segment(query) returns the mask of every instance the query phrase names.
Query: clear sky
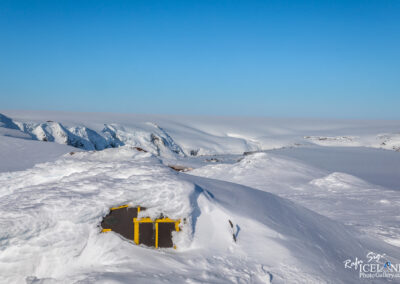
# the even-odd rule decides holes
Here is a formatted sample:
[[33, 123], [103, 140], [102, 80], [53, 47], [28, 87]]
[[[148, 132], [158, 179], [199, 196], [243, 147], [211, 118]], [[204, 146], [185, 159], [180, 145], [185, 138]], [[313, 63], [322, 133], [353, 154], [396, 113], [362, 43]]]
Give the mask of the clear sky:
[[0, 109], [17, 109], [179, 114], [228, 115], [294, 117], [316, 117], [400, 119], [400, 1], [350, 1], [299, 1], [196, 1], [192, 0], [138, 1], [66, 1], [56, 0], [48, 1], [0, 0]]

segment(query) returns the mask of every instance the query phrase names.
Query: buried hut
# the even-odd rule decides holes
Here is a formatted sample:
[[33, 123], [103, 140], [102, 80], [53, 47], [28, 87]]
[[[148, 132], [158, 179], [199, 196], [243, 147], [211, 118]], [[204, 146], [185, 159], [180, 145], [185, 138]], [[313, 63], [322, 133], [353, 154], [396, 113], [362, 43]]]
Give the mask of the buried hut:
[[174, 220], [160, 215], [159, 218], [153, 219], [148, 217], [138, 218], [140, 212], [147, 209], [139, 206], [135, 207], [131, 207], [128, 205], [122, 205], [122, 206], [110, 208], [109, 214], [105, 216], [101, 223], [102, 232], [106, 232], [113, 231], [132, 241], [138, 245], [142, 244], [150, 247], [161, 248], [168, 248], [172, 247], [176, 248], [173, 242], [172, 236], [172, 232], [176, 231], [180, 232], [180, 226], [181, 220]]

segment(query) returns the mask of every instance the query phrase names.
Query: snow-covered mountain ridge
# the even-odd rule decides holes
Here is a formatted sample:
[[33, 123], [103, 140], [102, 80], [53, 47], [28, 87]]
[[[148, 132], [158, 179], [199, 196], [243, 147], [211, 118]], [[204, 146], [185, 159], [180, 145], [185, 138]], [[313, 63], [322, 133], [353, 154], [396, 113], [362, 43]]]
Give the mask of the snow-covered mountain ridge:
[[140, 129], [128, 130], [123, 126], [111, 124], [104, 124], [104, 128], [99, 132], [84, 126], [65, 126], [61, 123], [49, 120], [45, 122], [38, 123], [34, 122], [24, 122], [14, 121], [0, 113], [0, 119], [3, 123], [1, 126], [5, 128], [17, 129], [29, 135], [32, 139], [42, 141], [69, 145], [78, 148], [86, 150], [103, 150], [107, 148], [113, 148], [125, 145], [128, 145], [141, 147], [154, 154], [167, 156], [173, 154], [182, 156], [186, 155], [183, 151], [165, 131], [155, 123], [147, 123], [151, 131], [144, 131]]
[[168, 157], [177, 156], [189, 156], [223, 154], [242, 154], [243, 152], [256, 151], [315, 144], [323, 146], [369, 147], [400, 151], [400, 121], [342, 121], [338, 120], [324, 121], [275, 119], [261, 118], [237, 118], [227, 122], [225, 118], [210, 119], [199, 117], [177, 117], [142, 115], [107, 115], [62, 113], [40, 112], [7, 112], [7, 116], [0, 114], [0, 127], [14, 130], [18, 129], [32, 138], [41, 141], [49, 141], [68, 145], [86, 150], [100, 150], [127, 145], [140, 147], [156, 155]]

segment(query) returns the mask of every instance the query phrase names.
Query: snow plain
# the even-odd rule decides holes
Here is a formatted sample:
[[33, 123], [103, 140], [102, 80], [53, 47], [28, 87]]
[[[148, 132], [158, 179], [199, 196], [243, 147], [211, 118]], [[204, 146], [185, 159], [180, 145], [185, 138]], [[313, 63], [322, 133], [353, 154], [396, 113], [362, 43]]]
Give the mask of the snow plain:
[[[142, 115], [82, 114], [43, 112], [4, 111], [0, 123], [0, 211], [0, 283], [291, 283], [364, 283], [355, 270], [344, 269], [344, 259], [362, 257], [369, 251], [383, 253], [394, 263], [400, 263], [399, 190], [400, 165], [399, 140], [400, 121], [324, 121], [254, 118], [225, 118], [175, 117]], [[172, 218], [186, 218], [186, 223], [174, 239], [179, 248], [155, 250], [135, 245], [114, 233], [100, 233], [99, 223], [111, 207], [126, 203], [148, 207], [147, 214], [154, 217], [161, 212]], [[172, 164], [195, 168], [187, 173], [178, 173], [167, 167]], [[229, 220], [234, 223], [237, 242], [233, 240]], [[374, 279], [370, 283], [391, 281], [387, 279]], [[365, 161], [378, 161], [368, 166]], [[137, 146], [149, 152], [138, 151]]]

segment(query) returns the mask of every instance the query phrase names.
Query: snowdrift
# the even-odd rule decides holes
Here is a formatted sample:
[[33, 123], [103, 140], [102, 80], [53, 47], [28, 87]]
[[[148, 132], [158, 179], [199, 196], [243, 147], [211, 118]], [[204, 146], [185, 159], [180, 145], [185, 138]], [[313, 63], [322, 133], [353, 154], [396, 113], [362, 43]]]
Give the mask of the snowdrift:
[[[164, 165], [153, 154], [140, 152], [127, 146], [114, 149], [108, 149], [98, 152], [82, 152], [65, 155], [56, 161], [40, 164], [29, 170], [0, 174], [0, 227], [8, 230], [0, 230], [0, 283], [80, 283], [84, 282], [107, 283], [159, 283], [163, 282], [250, 283], [296, 283], [319, 283], [324, 282], [349, 283], [358, 281], [358, 274], [343, 269], [344, 259], [358, 255], [363, 256], [367, 251], [384, 249], [390, 251], [386, 245], [373, 243], [347, 227], [273, 194], [236, 184], [177, 173]], [[99, 224], [112, 205], [126, 203], [148, 207], [145, 214], [155, 218], [162, 212], [173, 218], [187, 218], [187, 224], [173, 238], [179, 249], [164, 249], [156, 250], [138, 246], [114, 233], [102, 234]], [[238, 241], [234, 243], [228, 219], [234, 223]]]
[[[339, 170], [352, 172], [380, 184], [385, 177], [385, 184], [398, 184], [398, 180], [400, 164], [400, 156], [396, 153], [384, 150], [351, 148], [344, 149], [340, 148], [299, 148], [297, 149], [286, 149], [264, 153], [257, 153], [243, 157], [239, 162], [231, 164], [212, 164], [204, 166], [189, 172], [189, 174], [231, 182], [270, 192], [299, 204], [313, 211], [342, 223], [349, 225], [379, 240], [400, 246], [400, 229], [398, 215], [400, 203], [399, 191], [387, 188], [371, 183]], [[314, 154], [320, 152], [325, 153], [318, 161], [319, 155]], [[292, 157], [302, 157], [301, 161]], [[298, 155], [306, 152], [307, 155]], [[346, 159], [340, 159], [341, 155]], [[358, 159], [359, 163], [355, 164]]]

